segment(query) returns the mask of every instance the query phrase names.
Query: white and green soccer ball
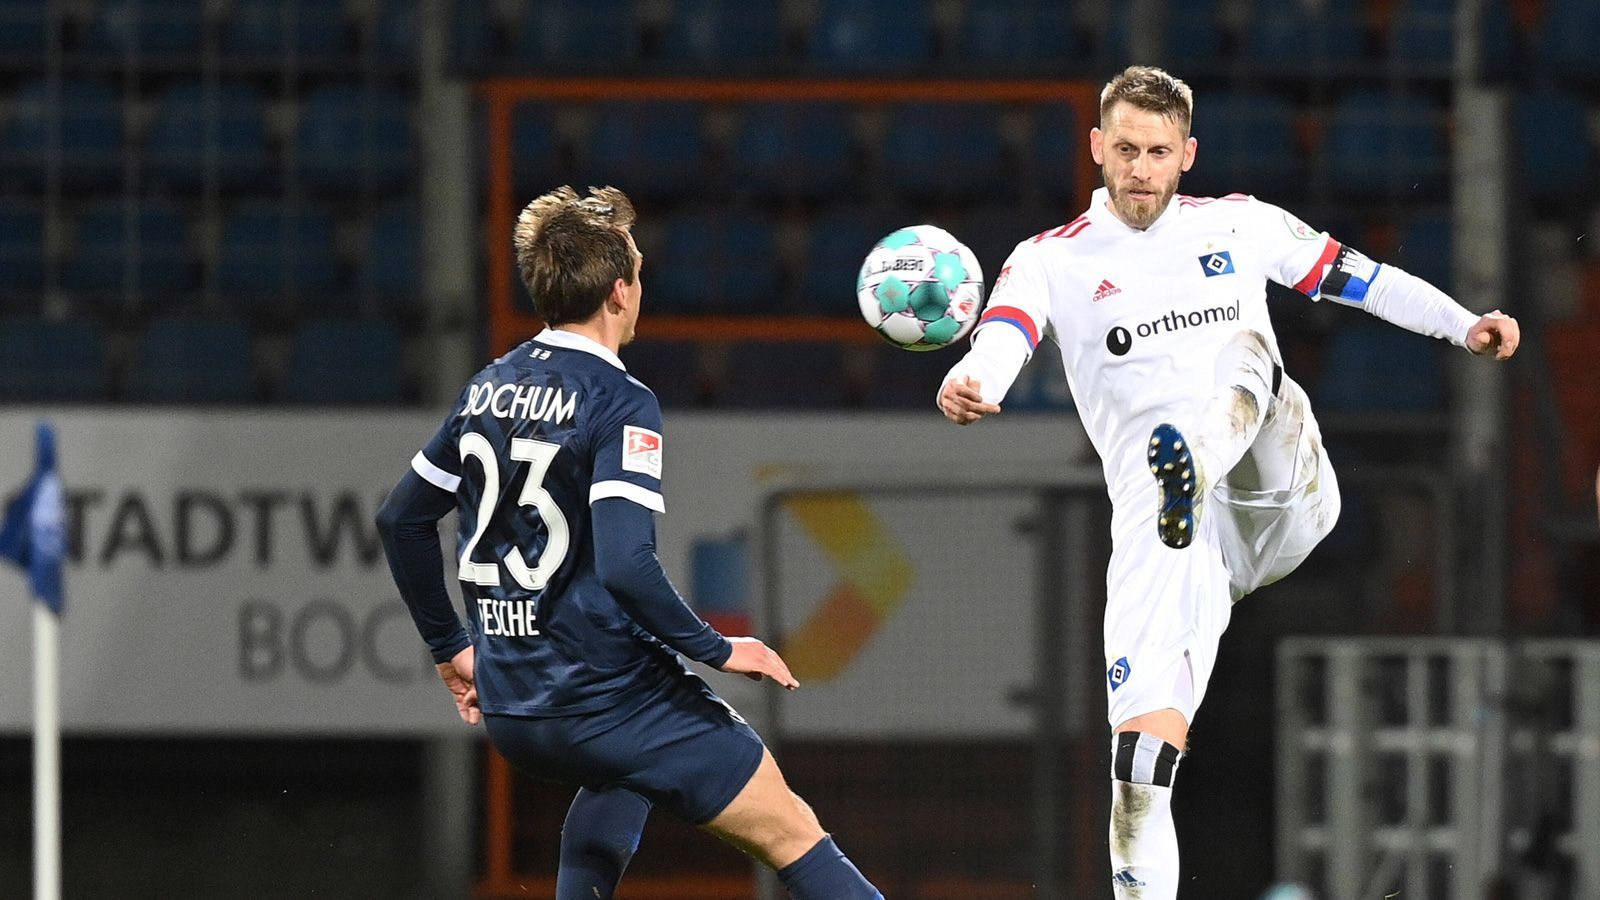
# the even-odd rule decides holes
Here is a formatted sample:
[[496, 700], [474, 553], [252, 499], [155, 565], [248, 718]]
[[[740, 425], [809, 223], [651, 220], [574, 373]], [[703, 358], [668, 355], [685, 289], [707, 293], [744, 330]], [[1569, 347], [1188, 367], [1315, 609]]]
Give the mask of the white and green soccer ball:
[[923, 351], [943, 348], [970, 333], [983, 307], [984, 282], [979, 263], [972, 251], [944, 229], [924, 223], [897, 230], [877, 242], [861, 266], [857, 286], [858, 305], [865, 320], [887, 341], [906, 350]]

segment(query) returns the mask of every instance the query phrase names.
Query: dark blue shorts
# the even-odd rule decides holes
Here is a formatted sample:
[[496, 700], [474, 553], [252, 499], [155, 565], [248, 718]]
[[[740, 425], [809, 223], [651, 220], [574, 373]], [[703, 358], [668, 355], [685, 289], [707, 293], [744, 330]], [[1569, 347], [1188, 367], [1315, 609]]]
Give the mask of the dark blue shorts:
[[754, 730], [697, 676], [687, 671], [667, 676], [663, 682], [626, 699], [616, 707], [593, 713], [561, 717], [483, 716], [489, 736], [498, 751], [517, 769], [532, 777], [600, 790], [622, 787], [632, 791], [690, 824], [699, 825], [712, 820], [737, 796], [757, 770], [766, 748]]

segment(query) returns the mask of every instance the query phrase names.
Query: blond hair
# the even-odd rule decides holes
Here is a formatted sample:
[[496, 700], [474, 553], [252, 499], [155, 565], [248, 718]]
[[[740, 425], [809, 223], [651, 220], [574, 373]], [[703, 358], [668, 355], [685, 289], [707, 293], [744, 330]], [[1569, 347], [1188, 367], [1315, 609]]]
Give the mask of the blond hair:
[[1118, 102], [1125, 102], [1138, 109], [1158, 114], [1180, 125], [1186, 137], [1190, 130], [1193, 112], [1193, 94], [1189, 86], [1160, 68], [1145, 66], [1129, 66], [1105, 85], [1100, 95], [1100, 121], [1103, 128], [1111, 110]]
[[584, 321], [596, 314], [618, 278], [631, 285], [634, 279], [635, 251], [626, 233], [636, 219], [635, 208], [625, 193], [614, 187], [590, 188], [587, 196], [581, 196], [570, 186], [564, 185], [533, 200], [522, 211], [512, 233], [518, 271], [539, 315], [550, 325]]

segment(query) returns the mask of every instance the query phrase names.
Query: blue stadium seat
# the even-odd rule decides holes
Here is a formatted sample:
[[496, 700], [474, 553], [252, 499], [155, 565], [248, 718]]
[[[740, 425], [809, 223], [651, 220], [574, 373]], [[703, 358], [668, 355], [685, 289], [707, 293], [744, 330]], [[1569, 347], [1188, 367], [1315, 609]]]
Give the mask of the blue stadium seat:
[[1074, 403], [1063, 368], [1060, 354], [1052, 348], [1041, 347], [1040, 351], [1033, 354], [1006, 395], [1001, 407], [1008, 412], [1058, 412], [1074, 409]]
[[1394, 11], [1390, 34], [1390, 55], [1411, 66], [1422, 65], [1442, 68], [1449, 65], [1454, 57], [1455, 7], [1453, 0], [1401, 0]]
[[1448, 174], [1442, 124], [1444, 109], [1417, 96], [1360, 90], [1345, 95], [1333, 108], [1325, 135], [1326, 158], [1332, 181], [1342, 191], [1361, 196], [1390, 194], [1410, 199], [1429, 199], [1442, 191]]
[[0, 294], [30, 293], [37, 294], [43, 290], [45, 265], [44, 242], [45, 218], [40, 209], [22, 203], [0, 202]]
[[616, 66], [637, 60], [640, 53], [640, 33], [631, 0], [541, 0], [526, 4], [515, 44], [515, 53], [523, 62], [613, 70]]
[[905, 224], [898, 213], [850, 207], [830, 210], [813, 217], [810, 223], [809, 243], [798, 279], [798, 311], [821, 315], [843, 316], [856, 314], [855, 292], [861, 265], [877, 241]]
[[107, 400], [108, 382], [104, 337], [98, 325], [88, 320], [55, 321], [33, 318], [18, 318], [0, 322], [0, 402], [93, 402]]
[[678, 0], [662, 41], [661, 54], [663, 58], [674, 62], [714, 68], [720, 73], [732, 67], [746, 69], [769, 67], [783, 56], [783, 12], [781, 0]]
[[253, 369], [250, 329], [240, 321], [171, 316], [152, 320], [139, 336], [134, 349], [125, 387], [126, 398], [131, 401], [149, 403], [247, 403], [256, 399], [256, 383]]
[[836, 342], [804, 341], [737, 342], [729, 348], [727, 378], [718, 388], [719, 406], [738, 408], [817, 408], [835, 410], [851, 403], [855, 390], [848, 380], [844, 348]]
[[1006, 71], [1020, 69], [1035, 69], [1082, 58], [1087, 50], [1072, 28], [1074, 4], [1060, 0], [989, 0], [967, 4], [964, 18], [954, 40], [955, 51], [966, 65], [982, 70]]
[[120, 149], [122, 142], [123, 105], [119, 94], [104, 83], [70, 76], [62, 80], [59, 104], [52, 98], [50, 84], [44, 77], [23, 82], [12, 99], [12, 113], [0, 140], [7, 170], [20, 173], [32, 182], [43, 182], [50, 154], [52, 121], [59, 120], [62, 173], [65, 181], [87, 186], [105, 186], [119, 179], [121, 166]]
[[822, 0], [821, 7], [810, 29], [808, 55], [811, 66], [817, 69], [858, 73], [878, 73], [927, 68], [933, 60], [934, 27], [929, 0], [875, 0], [869, 3], [861, 0]]
[[292, 285], [302, 293], [326, 291], [335, 286], [337, 265], [334, 252], [334, 221], [326, 212], [315, 208], [303, 208], [297, 216], [291, 216], [280, 202], [250, 202], [225, 217], [216, 274], [219, 289], [247, 303], [276, 297], [288, 291]]
[[201, 84], [183, 81], [168, 88], [155, 102], [144, 152], [153, 175], [169, 184], [190, 189], [203, 185], [208, 167], [214, 167], [218, 185], [229, 189], [261, 180], [268, 171], [268, 140], [264, 121], [265, 105], [256, 87], [244, 82], [222, 82], [210, 96]]
[[1513, 105], [1516, 124], [1511, 133], [1516, 141], [1517, 170], [1522, 173], [1523, 187], [1538, 200], [1558, 200], [1582, 193], [1594, 183], [1593, 168], [1594, 156], [1589, 135], [1587, 104], [1579, 95], [1546, 90], [1520, 96]]
[[1380, 323], [1356, 322], [1333, 332], [1327, 343], [1323, 363], [1311, 393], [1313, 404], [1319, 412], [1364, 413], [1410, 413], [1443, 411], [1446, 401], [1446, 384], [1437, 341]]
[[1006, 178], [1005, 155], [1001, 139], [999, 110], [990, 104], [954, 103], [907, 103], [890, 106], [888, 128], [883, 140], [882, 182], [893, 191], [909, 197], [966, 198], [989, 194], [1015, 184], [1015, 179]]
[[1537, 62], [1559, 76], [1567, 76], [1591, 82], [1600, 77], [1600, 60], [1595, 52], [1595, 38], [1600, 32], [1600, 4], [1590, 0], [1544, 3], [1545, 13], [1537, 35], [1535, 51]]
[[1426, 280], [1448, 293], [1453, 288], [1453, 246], [1450, 217], [1446, 214], [1424, 214], [1413, 217], [1401, 230], [1398, 246], [1392, 260], [1395, 265]]
[[773, 245], [772, 223], [748, 214], [693, 212], [676, 216], [666, 222], [661, 249], [653, 255], [649, 247], [641, 248], [648, 258], [644, 273], [647, 301], [657, 303], [661, 312], [711, 312], [736, 313], [769, 310], [780, 288], [780, 274]]
[[56, 29], [50, 18], [47, 0], [0, 0], [0, 52], [43, 54], [53, 41]]
[[843, 193], [851, 182], [853, 171], [853, 148], [850, 130], [850, 109], [837, 103], [756, 103], [744, 109], [732, 143], [731, 164], [735, 190], [748, 190], [762, 197], [795, 197], [814, 198]]
[[1198, 142], [1196, 166], [1184, 176], [1183, 192], [1203, 196], [1217, 196], [1234, 192], [1255, 193], [1270, 196], [1293, 188], [1301, 182], [1301, 157], [1294, 145], [1295, 109], [1289, 101], [1280, 96], [1259, 92], [1215, 92], [1200, 99], [1192, 131]]
[[586, 183], [626, 185], [630, 195], [686, 197], [697, 193], [707, 177], [707, 146], [702, 130], [702, 107], [689, 103], [629, 103], [602, 104], [597, 110], [583, 165]]
[[421, 243], [418, 205], [415, 198], [403, 198], [387, 205], [373, 214], [368, 226], [364, 253], [360, 265], [360, 279], [363, 289], [389, 306], [414, 306], [421, 292]]
[[513, 180], [521, 194], [536, 196], [563, 180], [556, 174], [560, 171], [562, 159], [562, 143], [551, 108], [543, 103], [523, 102], [514, 107], [512, 115], [512, 152]]
[[992, 286], [1000, 271], [1017, 245], [1044, 231], [1060, 226], [1071, 218], [1073, 214], [1054, 207], [1020, 206], [1013, 204], [986, 204], [968, 209], [949, 230], [972, 250], [977, 257], [987, 285]]
[[327, 190], [356, 191], [363, 186], [378, 189], [393, 187], [413, 173], [413, 134], [408, 96], [395, 89], [368, 89], [352, 84], [335, 84], [316, 88], [305, 97], [297, 134], [297, 163], [306, 181]]
[[[1168, 4], [1162, 14], [1163, 25], [1162, 34], [1164, 64], [1171, 66], [1189, 63], [1214, 64], [1223, 53], [1223, 32], [1219, 23], [1222, 19], [1215, 0], [1185, 0]], [[1120, 57], [1131, 54], [1131, 33], [1134, 26], [1132, 4], [1117, 4], [1114, 8], [1103, 43], [1102, 54]]]
[[[157, 200], [142, 200], [130, 211], [119, 198], [90, 201], [78, 218], [75, 246], [62, 270], [62, 284], [71, 290], [103, 295], [122, 293], [129, 269], [138, 264], [133, 283], [141, 295], [184, 292], [193, 289], [196, 267], [187, 241], [185, 215], [174, 203]], [[135, 245], [130, 255], [130, 240]]]
[[1366, 49], [1360, 25], [1361, 10], [1356, 0], [1327, 0], [1315, 11], [1299, 0], [1258, 0], [1250, 20], [1245, 41], [1247, 54], [1253, 61], [1300, 68], [1312, 61], [1358, 65]]
[[1033, 152], [1031, 184], [1040, 192], [1039, 198], [1063, 205], [1087, 206], [1088, 197], [1077, 197], [1077, 168], [1081, 159], [1088, 154], [1087, 133], [1091, 123], [1079, 123], [1074, 107], [1063, 103], [1037, 105], [1032, 111], [1033, 131], [1032, 148]]
[[302, 326], [293, 338], [280, 392], [281, 399], [291, 403], [334, 405], [364, 405], [397, 403], [405, 399], [406, 381], [401, 338], [397, 330], [387, 322], [313, 321]]
[[118, 54], [135, 47], [141, 55], [172, 55], [197, 53], [201, 45], [206, 4], [187, 0], [103, 0], [83, 32], [84, 46], [91, 50]]
[[[663, 407], [688, 407], [705, 405], [710, 393], [700, 360], [700, 345], [693, 341], [670, 340], [654, 340], [644, 337], [622, 349], [621, 357], [629, 372], [653, 391]], [[649, 329], [647, 318], [642, 330], [647, 333]]]
[[230, 12], [223, 26], [223, 49], [230, 55], [267, 57], [277, 61], [291, 46], [297, 58], [328, 59], [341, 55], [346, 49], [347, 24], [342, 3], [305, 0], [290, 4], [277, 0], [233, 0]]

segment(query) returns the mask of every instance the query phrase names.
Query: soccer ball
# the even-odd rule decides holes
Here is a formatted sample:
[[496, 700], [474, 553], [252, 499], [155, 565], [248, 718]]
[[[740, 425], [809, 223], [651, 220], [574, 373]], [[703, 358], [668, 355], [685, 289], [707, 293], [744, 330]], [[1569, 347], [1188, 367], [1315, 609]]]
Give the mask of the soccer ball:
[[972, 330], [983, 304], [984, 284], [980, 266], [973, 252], [943, 228], [924, 224], [899, 229], [877, 242], [861, 266], [857, 286], [858, 305], [865, 320], [887, 341], [906, 350], [922, 351], [938, 349], [961, 339]]

